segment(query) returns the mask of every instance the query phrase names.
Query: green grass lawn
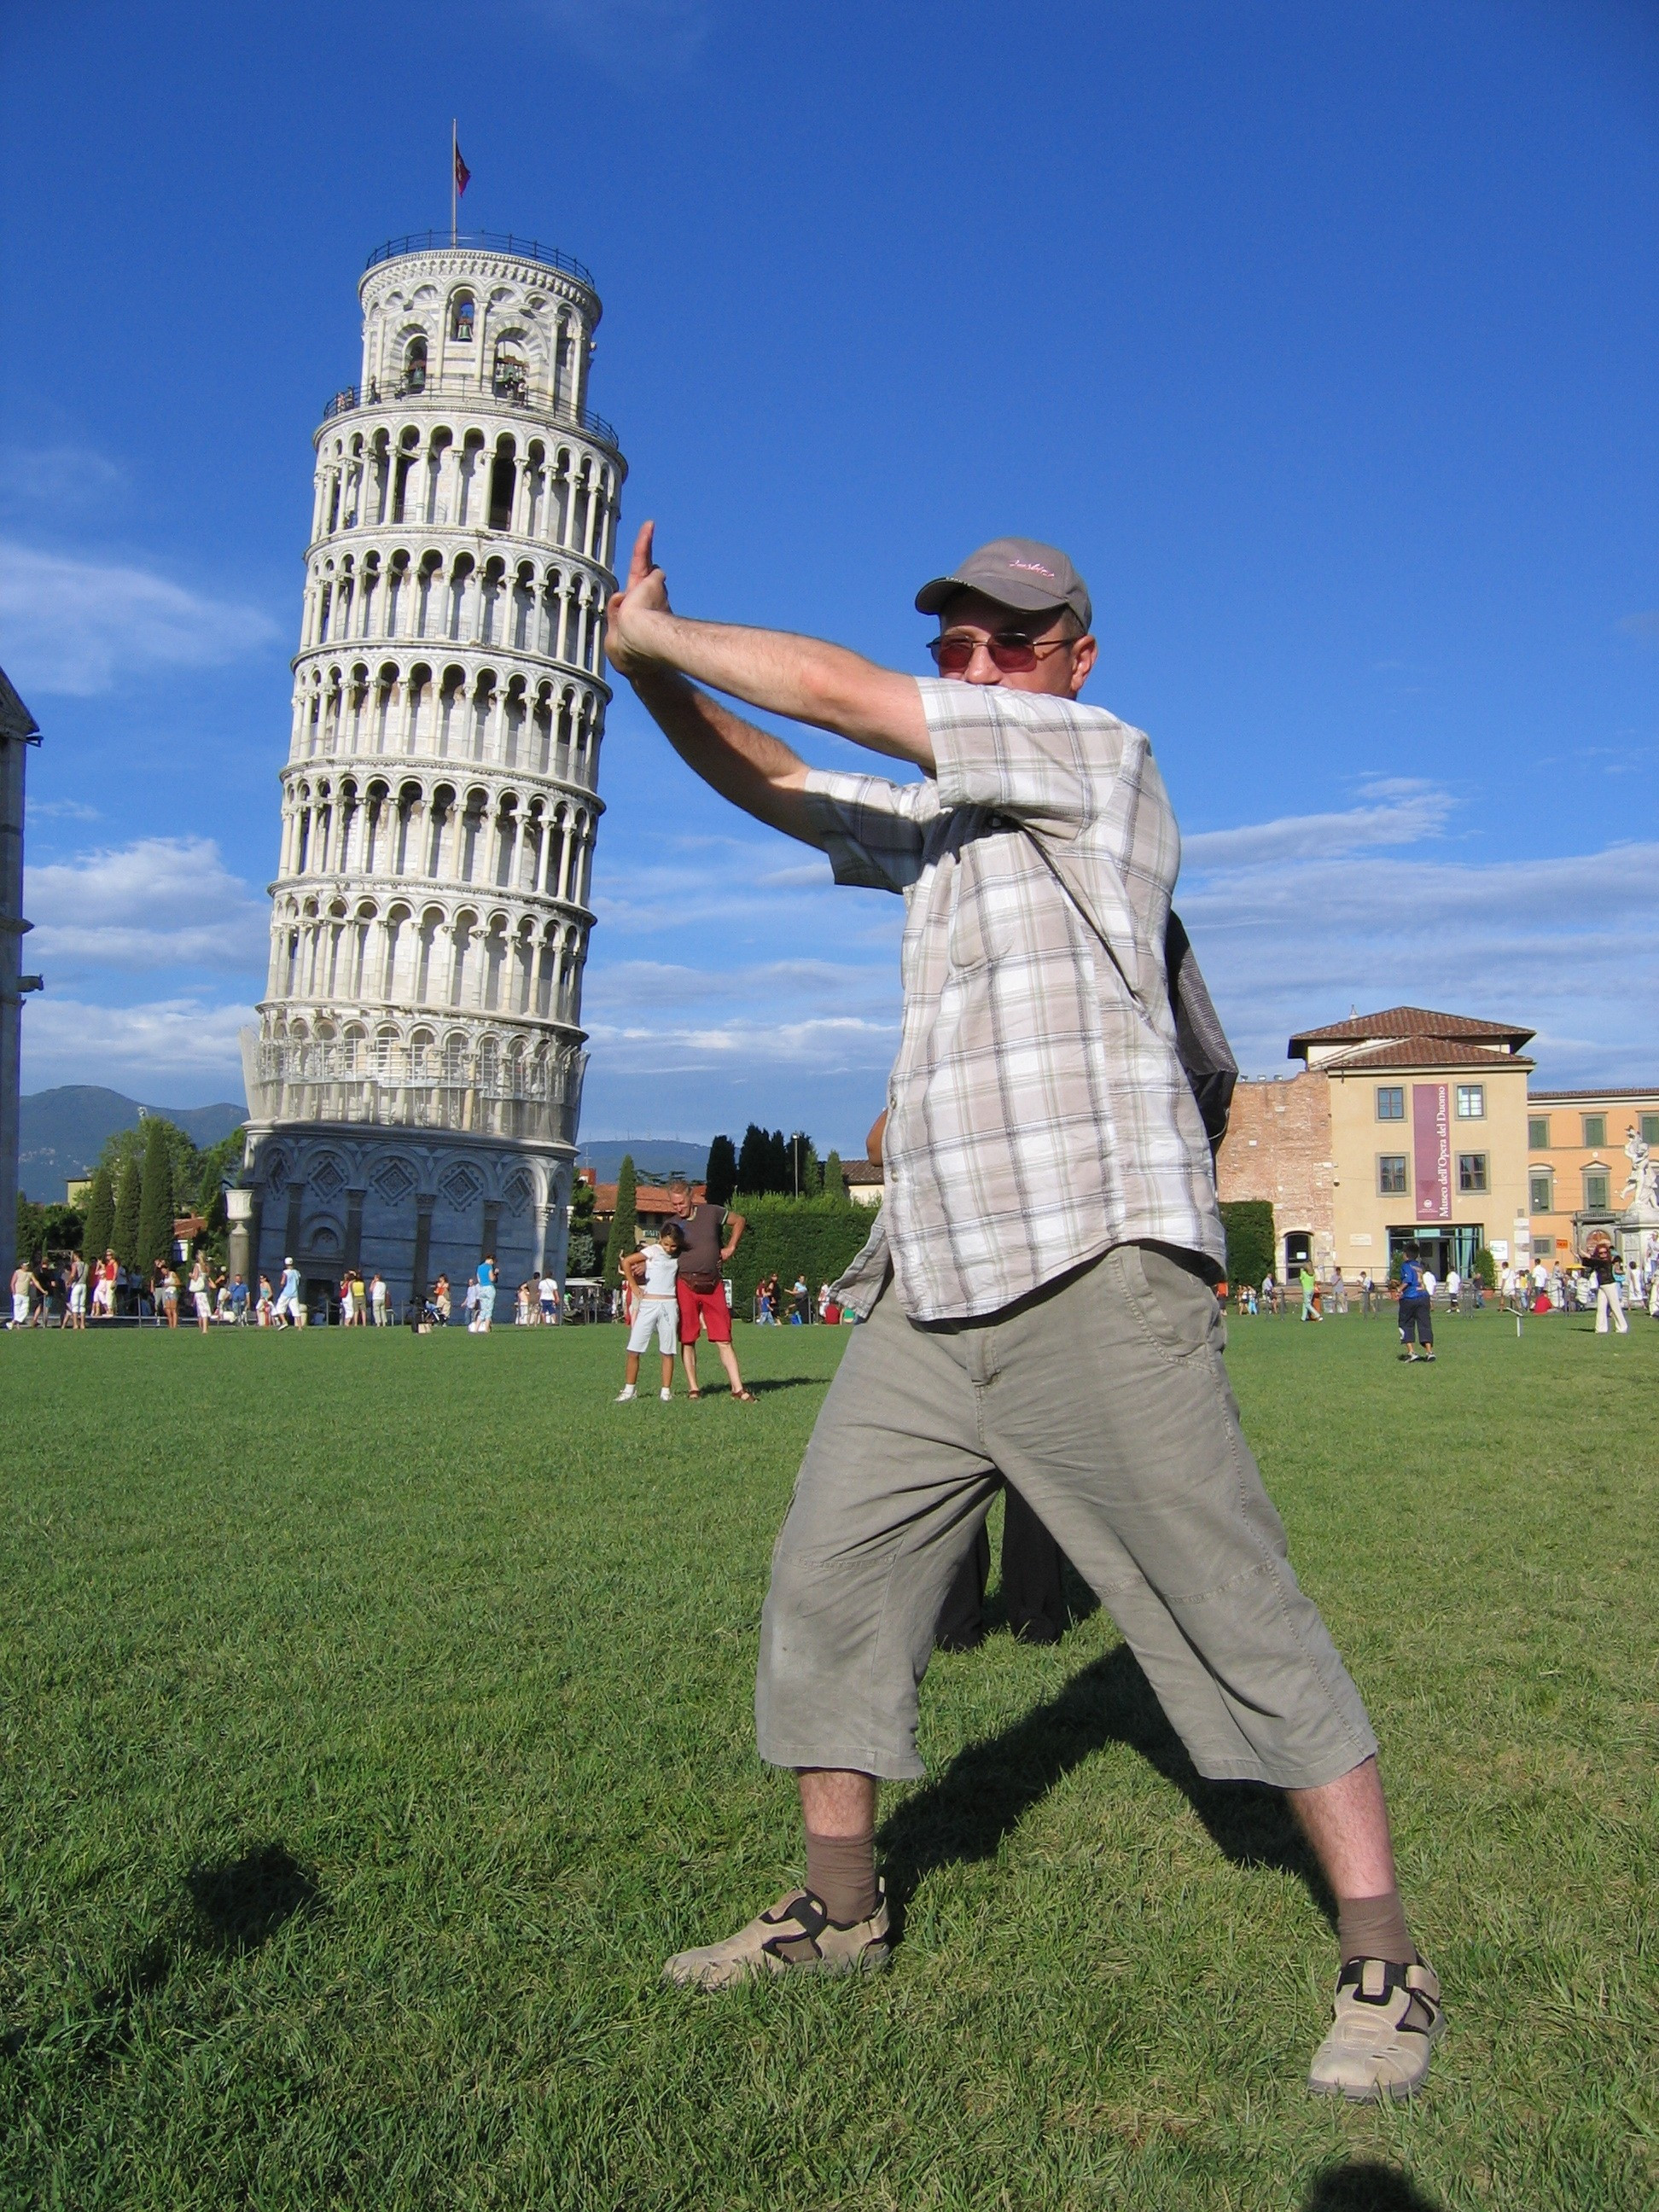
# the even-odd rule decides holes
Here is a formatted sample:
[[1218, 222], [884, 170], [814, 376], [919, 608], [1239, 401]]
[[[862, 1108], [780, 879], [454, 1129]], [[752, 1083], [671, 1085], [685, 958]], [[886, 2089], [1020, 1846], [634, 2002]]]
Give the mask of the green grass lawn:
[[842, 1336], [827, 1331], [738, 1331], [761, 1402], [615, 1406], [623, 1339], [613, 1328], [416, 1340], [404, 1332], [10, 1337], [0, 1342], [4, 1425], [0, 2203], [73, 2208], [296, 2207], [1212, 2208], [1634, 2208], [1658, 2202], [1654, 1592], [1659, 1500], [1659, 1329], [1639, 1318], [1626, 1340], [1492, 1315], [1443, 1323], [1435, 1370], [1398, 1367], [1387, 1322], [1233, 1323], [1232, 1375], [1301, 1574], [1325, 1609], [1381, 1735], [1409, 1910], [1448, 1992], [1450, 2023], [1425, 2095], [1410, 2108], [1332, 2108], [1301, 2088], [1334, 1967], [1329, 1930], [1277, 1799], [1197, 1784], [1103, 1615], [1086, 1614], [1054, 1652], [994, 1636], [980, 1653], [937, 1661], [923, 1695], [929, 1780], [884, 1799], [885, 1863], [907, 1901], [905, 1938], [886, 1977], [688, 1996], [658, 1984], [666, 1953], [730, 1931], [799, 1871], [793, 1787], [754, 1759], [750, 1698], [770, 1542]]

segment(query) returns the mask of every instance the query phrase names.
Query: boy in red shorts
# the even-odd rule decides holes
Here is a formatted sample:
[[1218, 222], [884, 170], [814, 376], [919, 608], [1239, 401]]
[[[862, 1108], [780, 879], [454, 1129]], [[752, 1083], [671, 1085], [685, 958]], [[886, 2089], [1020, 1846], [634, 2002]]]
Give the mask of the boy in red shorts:
[[744, 1386], [732, 1341], [731, 1317], [725, 1291], [722, 1270], [733, 1254], [746, 1226], [744, 1217], [706, 1200], [694, 1202], [686, 1180], [676, 1177], [669, 1185], [670, 1205], [685, 1240], [678, 1261], [678, 1290], [681, 1352], [690, 1396], [699, 1397], [695, 1345], [704, 1330], [723, 1364], [734, 1399], [753, 1403], [753, 1395]]

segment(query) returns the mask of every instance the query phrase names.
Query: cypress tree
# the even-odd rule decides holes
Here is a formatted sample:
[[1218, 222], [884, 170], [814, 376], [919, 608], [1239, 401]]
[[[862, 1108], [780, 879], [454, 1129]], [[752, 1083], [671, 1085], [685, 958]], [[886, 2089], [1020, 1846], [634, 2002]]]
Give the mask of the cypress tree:
[[711, 1205], [727, 1206], [738, 1186], [738, 1161], [729, 1135], [722, 1133], [715, 1136], [710, 1145], [705, 1172], [707, 1197]]
[[622, 1282], [621, 1260], [635, 1249], [637, 1237], [636, 1174], [632, 1155], [625, 1154], [620, 1164], [615, 1210], [606, 1247], [604, 1280], [611, 1288], [618, 1287]]
[[848, 1195], [844, 1178], [843, 1168], [838, 1151], [832, 1148], [827, 1155], [824, 1164], [823, 1177], [823, 1195], [842, 1200]]
[[788, 1149], [781, 1130], [772, 1132], [767, 1141], [768, 1179], [763, 1187], [769, 1193], [782, 1195], [793, 1194], [793, 1181]]
[[157, 1261], [170, 1256], [174, 1218], [172, 1167], [164, 1123], [153, 1116], [148, 1121], [141, 1176], [141, 1196], [136, 1247], [137, 1267], [148, 1276]]
[[94, 1172], [88, 1193], [82, 1247], [89, 1266], [95, 1261], [101, 1261], [112, 1242], [114, 1208], [113, 1179], [109, 1167], [101, 1164]]
[[772, 1188], [768, 1179], [769, 1173], [769, 1141], [765, 1132], [751, 1121], [747, 1127], [738, 1158], [736, 1188], [750, 1195], [764, 1194]]
[[120, 1263], [130, 1270], [137, 1265], [141, 1213], [141, 1176], [137, 1161], [130, 1158], [123, 1166], [116, 1191], [111, 1243]]

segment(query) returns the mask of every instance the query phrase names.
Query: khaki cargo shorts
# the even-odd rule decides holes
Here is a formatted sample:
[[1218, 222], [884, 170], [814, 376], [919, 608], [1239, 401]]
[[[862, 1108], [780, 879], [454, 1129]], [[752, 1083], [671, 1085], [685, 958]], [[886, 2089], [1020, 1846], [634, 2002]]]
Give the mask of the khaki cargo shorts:
[[774, 1765], [848, 1769], [895, 1780], [924, 1773], [915, 1747], [919, 1694], [943, 1600], [1005, 1474], [1039, 1516], [1115, 1620], [1201, 1775], [1301, 1789], [1336, 1779], [1376, 1750], [1363, 1705], [1318, 1613], [1290, 1569], [1285, 1531], [1244, 1439], [1222, 1357], [1224, 1325], [1212, 1290], [1161, 1248], [1126, 1243], [1034, 1298], [986, 1322], [917, 1325], [902, 1314], [890, 1283], [867, 1322], [854, 1332], [817, 1423], [776, 1547], [763, 1622], [756, 1699], [758, 1750]]

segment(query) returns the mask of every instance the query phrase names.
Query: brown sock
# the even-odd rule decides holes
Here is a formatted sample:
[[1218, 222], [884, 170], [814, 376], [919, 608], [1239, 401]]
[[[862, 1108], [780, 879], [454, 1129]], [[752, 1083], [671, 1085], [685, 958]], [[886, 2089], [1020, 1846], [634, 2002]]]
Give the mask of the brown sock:
[[831, 1922], [845, 1928], [871, 1917], [876, 1908], [878, 1896], [873, 1832], [853, 1838], [818, 1836], [808, 1830], [806, 1836], [806, 1887], [822, 1902]]
[[1363, 1898], [1338, 1899], [1338, 1941], [1340, 1961], [1345, 1965], [1354, 1959], [1373, 1958], [1404, 1966], [1417, 1963], [1419, 1957], [1409, 1936], [1398, 1887], [1384, 1894]]

